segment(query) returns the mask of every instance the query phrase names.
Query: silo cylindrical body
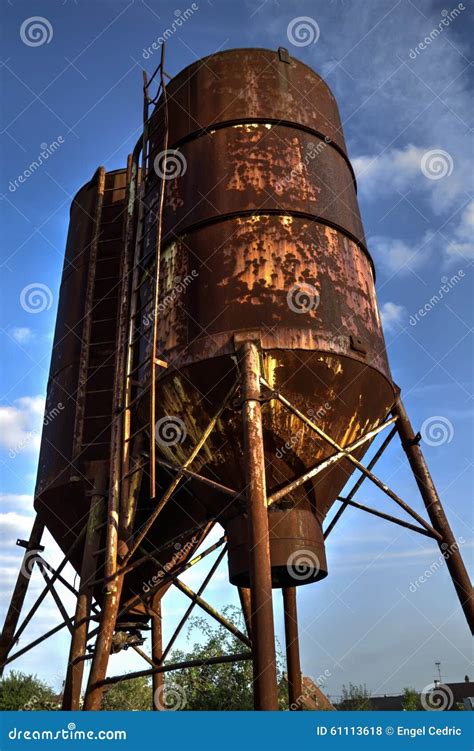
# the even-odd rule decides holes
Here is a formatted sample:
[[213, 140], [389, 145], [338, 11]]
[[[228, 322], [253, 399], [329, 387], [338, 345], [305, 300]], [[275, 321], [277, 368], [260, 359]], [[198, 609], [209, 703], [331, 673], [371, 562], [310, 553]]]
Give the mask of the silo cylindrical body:
[[[108, 474], [109, 463], [117, 329], [126, 199], [127, 173], [125, 169], [107, 173], [99, 168], [93, 178], [78, 191], [71, 204], [69, 228], [60, 290], [47, 393], [35, 496], [35, 508], [66, 555], [87, 520], [91, 489], [98, 464], [104, 464], [104, 475]], [[80, 571], [82, 545], [75, 545], [70, 562]]]
[[[150, 171], [145, 199], [143, 268], [154, 275], [157, 210], [164, 168], [166, 172], [159, 284], [158, 354], [170, 364], [157, 381], [157, 426], [165, 426], [168, 419], [178, 417], [185, 426], [178, 443], [156, 435], [160, 455], [178, 467], [185, 461], [236, 377], [236, 343], [247, 338], [259, 342], [265, 379], [342, 446], [346, 446], [380, 423], [393, 405], [394, 395], [376, 299], [373, 264], [367, 249], [357, 201], [355, 178], [348, 158], [336, 102], [326, 83], [313, 71], [281, 50], [241, 49], [214, 54], [186, 68], [167, 85], [167, 119], [162, 97], [150, 121]], [[354, 468], [342, 460], [269, 508], [270, 544], [274, 587], [308, 582], [327, 575], [321, 524]], [[263, 407], [267, 491], [269, 495], [334, 453], [332, 449], [275, 400], [270, 400]], [[192, 468], [237, 491], [243, 491], [244, 459], [240, 410], [227, 409]], [[245, 506], [202, 486], [190, 483], [206, 508], [224, 524], [229, 540], [230, 580], [237, 585], [249, 585]], [[142, 339], [137, 358], [144, 359], [151, 346], [146, 304], [150, 291], [144, 274], [141, 294], [144, 316], [137, 333]], [[309, 552], [316, 565], [300, 583], [294, 579], [287, 562]], [[167, 164], [163, 163], [164, 125], [168, 121]], [[139, 378], [148, 377], [144, 367]]]

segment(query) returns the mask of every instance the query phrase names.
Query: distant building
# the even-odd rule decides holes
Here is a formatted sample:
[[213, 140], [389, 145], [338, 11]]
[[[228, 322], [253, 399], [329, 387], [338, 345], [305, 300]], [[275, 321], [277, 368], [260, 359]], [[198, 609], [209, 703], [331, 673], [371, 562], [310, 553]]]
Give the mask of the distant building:
[[[454, 711], [461, 708], [468, 710], [472, 710], [474, 706], [474, 682], [465, 679], [463, 682], [449, 683], [444, 683], [443, 686], [446, 686], [452, 694], [453, 698], [453, 704], [449, 711]], [[369, 699], [371, 705], [374, 710], [385, 711], [395, 711], [403, 709], [404, 696], [403, 695], [395, 695], [373, 696]]]

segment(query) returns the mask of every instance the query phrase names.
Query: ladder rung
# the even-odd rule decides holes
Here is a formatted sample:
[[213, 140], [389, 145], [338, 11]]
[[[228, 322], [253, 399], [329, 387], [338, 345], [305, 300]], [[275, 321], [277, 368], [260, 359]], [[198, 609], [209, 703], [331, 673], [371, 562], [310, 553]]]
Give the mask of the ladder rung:
[[151, 361], [152, 355], [150, 354], [136, 366], [127, 374], [127, 379], [129, 379], [133, 373], [134, 373], [144, 366], [143, 365], [149, 361]]
[[146, 462], [144, 463], [139, 465], [132, 470], [128, 472], [120, 478], [120, 483], [127, 479], [134, 474], [141, 470], [146, 466]]
[[106, 302], [114, 303], [118, 301], [120, 297], [116, 296], [111, 296], [105, 295], [101, 297], [93, 297], [92, 301], [93, 305], [98, 305], [99, 303]]
[[138, 402], [144, 398], [144, 394], [141, 394], [135, 397], [128, 403], [127, 407], [128, 411], [134, 404]]
[[109, 188], [104, 188], [104, 193], [113, 192], [115, 191], [126, 190], [127, 186], [128, 185], [125, 185], [120, 187], [116, 186]]
[[91, 415], [84, 414], [84, 422], [85, 420], [98, 419], [110, 419], [112, 415], [110, 412], [109, 414]]
[[89, 347], [96, 346], [104, 346], [109, 345], [116, 344], [116, 340], [115, 339], [111, 340], [94, 342], [89, 342]]
[[104, 441], [102, 442], [87, 442], [82, 444], [84, 450], [90, 447], [95, 446], [108, 446], [110, 445], [110, 441]]
[[116, 317], [108, 317], [110, 318], [97, 319], [93, 319], [94, 324], [99, 324], [112, 322], [116, 322]]
[[109, 393], [113, 390], [112, 387], [111, 388], [103, 389], [96, 389], [92, 390], [86, 389], [86, 391], [87, 395], [92, 394], [105, 393]]
[[121, 212], [116, 220], [114, 220], [106, 222], [101, 221], [100, 223], [100, 227], [109, 226], [117, 223], [120, 219], [122, 217], [124, 218], [126, 214], [125, 207]]
[[[88, 368], [88, 373], [92, 373], [101, 369], [103, 370], [107, 368], [114, 368], [115, 366], [114, 362], [113, 361], [109, 363], [101, 363], [93, 365], [89, 365]], [[111, 358], [111, 354], [109, 354], [108, 356], [109, 360]]]
[[118, 275], [113, 275], [111, 276], [103, 276], [105, 277], [96, 276], [94, 280], [94, 283], [106, 281], [111, 280], [115, 280], [118, 282], [121, 280], [116, 276]]
[[143, 269], [142, 271], [144, 275], [144, 277], [136, 287], [131, 290], [132, 294], [136, 294], [143, 285], [147, 282], [151, 280], [152, 281], [156, 281], [156, 276], [155, 274], [151, 274], [148, 269]]
[[146, 306], [154, 304], [152, 299], [150, 299], [136, 310], [135, 312], [131, 314], [131, 318], [137, 317], [146, 307]]
[[121, 235], [114, 238], [102, 239], [98, 238], [98, 245], [102, 245], [114, 242], [117, 243], [117, 242], [121, 242], [123, 239], [122, 235]]
[[98, 257], [96, 259], [96, 263], [115, 260], [120, 259], [121, 255], [121, 254], [120, 250], [117, 254], [113, 255]]
[[147, 229], [142, 235], [137, 238], [137, 242], [142, 243], [145, 238], [150, 234], [151, 230], [155, 228], [155, 223], [151, 222], [153, 223], [149, 223], [149, 225]]
[[123, 442], [126, 443], [130, 442], [135, 436], [142, 432], [149, 427], [149, 423], [146, 423], [146, 424], [142, 426], [135, 431], [127, 438], [125, 438]]

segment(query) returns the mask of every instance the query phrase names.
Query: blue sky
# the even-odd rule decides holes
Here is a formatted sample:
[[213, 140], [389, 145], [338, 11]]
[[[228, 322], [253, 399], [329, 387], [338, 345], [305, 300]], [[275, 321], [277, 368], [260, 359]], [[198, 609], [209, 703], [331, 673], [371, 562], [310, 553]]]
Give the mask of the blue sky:
[[[197, 11], [169, 38], [166, 69], [173, 75], [198, 58], [224, 48], [284, 46], [326, 78], [338, 101], [350, 157], [358, 174], [360, 203], [369, 246], [377, 267], [377, 285], [393, 376], [401, 387], [413, 424], [424, 431], [424, 450], [446, 510], [468, 565], [472, 562], [472, 221], [472, 72], [468, 40], [473, 28], [468, 4], [405, 0], [307, 2], [303, 0], [200, 0]], [[157, 53], [145, 60], [142, 53], [174, 22], [178, 8], [171, 2], [111, 0], [1, 0], [2, 22], [1, 85], [2, 89], [1, 170], [2, 252], [2, 375], [0, 413], [2, 607], [7, 604], [20, 558], [15, 538], [28, 536], [44, 397], [71, 198], [101, 163], [109, 170], [123, 166], [139, 135], [141, 123], [141, 68], [155, 69]], [[408, 684], [421, 689], [435, 678], [434, 661], [440, 661], [444, 680], [456, 681], [472, 673], [469, 633], [445, 568], [437, 565], [439, 550], [432, 541], [353, 510], [347, 512], [327, 543], [330, 576], [322, 582], [298, 589], [303, 671], [315, 678], [327, 671], [326, 692], [338, 696], [343, 682], [365, 683], [373, 693], [396, 693]], [[20, 669], [36, 672], [60, 686], [68, 642], [63, 634], [16, 663]], [[378, 466], [378, 474], [419, 511], [423, 509], [400, 449], [394, 445]], [[35, 47], [22, 41], [22, 23], [33, 15], [45, 18], [47, 41]], [[238, 601], [222, 567], [207, 596], [217, 606]], [[286, 35], [290, 21], [308, 16], [315, 41], [296, 47]], [[60, 621], [53, 602], [46, 604], [29, 632], [31, 638]], [[165, 598], [165, 635], [183, 612], [181, 595]], [[391, 501], [365, 482], [360, 499], [391, 513]], [[17, 179], [46, 146], [58, 143], [42, 166], [21, 182]], [[41, 286], [37, 312], [28, 312], [23, 304], [29, 285]], [[275, 592], [277, 634], [283, 645], [281, 602]], [[120, 667], [115, 657], [112, 670], [142, 665], [127, 653]], [[435, 570], [425, 583], [409, 588], [432, 565]], [[48, 537], [47, 553], [52, 563], [60, 557]], [[187, 578], [196, 587], [208, 564]], [[30, 597], [41, 584], [33, 577]], [[64, 600], [71, 611], [73, 604], [65, 593]]]

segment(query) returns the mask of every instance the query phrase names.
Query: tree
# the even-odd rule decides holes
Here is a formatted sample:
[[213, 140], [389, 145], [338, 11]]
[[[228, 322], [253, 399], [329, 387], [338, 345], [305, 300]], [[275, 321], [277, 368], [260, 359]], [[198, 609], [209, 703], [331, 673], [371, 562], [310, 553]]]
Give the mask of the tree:
[[0, 681], [0, 711], [17, 710], [54, 710], [59, 709], [59, 700], [52, 687], [42, 681], [35, 675], [12, 671]]
[[122, 681], [112, 685], [104, 694], [102, 705], [102, 709], [108, 711], [121, 711], [140, 710], [144, 711], [152, 709], [152, 695], [151, 682], [148, 677], [140, 677], [138, 678]]
[[341, 700], [337, 706], [337, 710], [363, 710], [365, 711], [374, 709], [370, 701], [370, 696], [365, 685], [356, 685], [349, 682], [349, 687], [348, 688], [343, 684]]
[[402, 708], [406, 711], [417, 711], [422, 710], [422, 707], [419, 694], [415, 689], [406, 687], [404, 690], [403, 701]]
[[[251, 659], [245, 661], [191, 668], [164, 674], [164, 688], [163, 699], [165, 706], [171, 709], [192, 710], [249, 710], [253, 708], [252, 667]], [[238, 638], [234, 636], [225, 628], [200, 617], [191, 620], [187, 636], [189, 642], [196, 629], [205, 637], [204, 642], [195, 642], [188, 651], [175, 650], [170, 654], [169, 662], [173, 663], [196, 659], [205, 659], [226, 654], [235, 654], [246, 650]], [[277, 652], [277, 674], [279, 685], [279, 709], [288, 709], [286, 683], [283, 677], [281, 651]], [[224, 613], [229, 619], [242, 626], [240, 612], [237, 608], [230, 606], [224, 609]]]

